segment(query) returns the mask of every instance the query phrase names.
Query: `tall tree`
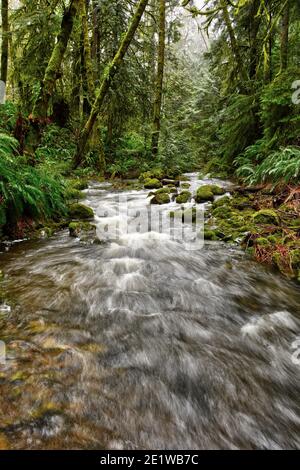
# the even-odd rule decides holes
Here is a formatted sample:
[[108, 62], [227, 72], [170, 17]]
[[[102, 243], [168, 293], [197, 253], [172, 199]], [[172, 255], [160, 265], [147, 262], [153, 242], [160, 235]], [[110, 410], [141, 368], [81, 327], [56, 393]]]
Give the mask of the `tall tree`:
[[115, 76], [123, 62], [124, 57], [133, 39], [142, 17], [148, 2], [148, 0], [140, 0], [135, 13], [131, 21], [128, 29], [119, 47], [119, 48], [112, 61], [106, 68], [99, 88], [96, 93], [96, 97], [88, 119], [81, 132], [78, 143], [77, 150], [74, 162], [75, 167], [79, 166], [83, 158], [87, 143], [92, 133], [94, 126], [99, 115], [105, 98]]
[[159, 40], [158, 51], [157, 72], [154, 103], [153, 116], [152, 148], [152, 154], [153, 156], [157, 155], [158, 151], [161, 122], [162, 101], [163, 85], [164, 74], [165, 58], [165, 47], [166, 25], [166, 0], [159, 0]]
[[5, 83], [7, 82], [8, 68], [8, 60], [9, 40], [8, 33], [9, 33], [8, 10], [8, 0], [2, 0], [1, 5], [2, 28], [2, 37], [1, 60], [1, 70], [0, 79]]
[[290, 1], [288, 1], [282, 15], [281, 36], [281, 65], [280, 72], [282, 72], [286, 70], [288, 65], [288, 61], [289, 39], [289, 34], [290, 12]]
[[80, 0], [70, 0], [69, 6], [64, 12], [62, 21], [60, 31], [49, 62], [45, 72], [43, 81], [41, 85], [41, 90], [38, 98], [35, 103], [33, 111], [33, 117], [46, 117], [48, 112], [49, 103], [55, 87], [55, 84], [61, 73], [61, 66], [73, 28], [74, 21], [79, 7]]

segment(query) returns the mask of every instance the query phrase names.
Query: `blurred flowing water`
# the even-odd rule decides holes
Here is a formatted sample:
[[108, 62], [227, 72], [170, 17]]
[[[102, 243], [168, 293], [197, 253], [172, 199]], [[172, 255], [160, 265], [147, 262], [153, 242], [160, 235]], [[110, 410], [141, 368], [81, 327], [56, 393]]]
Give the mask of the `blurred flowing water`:
[[[300, 448], [300, 367], [293, 358], [293, 344], [300, 336], [300, 288], [277, 273], [253, 262], [239, 249], [220, 243], [207, 243], [203, 249], [189, 251], [180, 242], [170, 241], [163, 233], [120, 233], [119, 239], [109, 239], [103, 244], [84, 243], [71, 238], [66, 230], [47, 240], [20, 243], [0, 255], [0, 267], [5, 274], [0, 312], [0, 338], [6, 345], [6, 363], [0, 365], [0, 439], [9, 447], [19, 449], [210, 449]], [[120, 193], [106, 185], [94, 184], [86, 191], [86, 203], [95, 210], [97, 227], [104, 223], [103, 212], [107, 215], [116, 207]], [[131, 208], [139, 209], [149, 204], [146, 191], [128, 191]], [[190, 175], [193, 189], [206, 181], [197, 181], [195, 175]], [[174, 203], [162, 207], [167, 213], [174, 207]], [[121, 210], [117, 218], [127, 217]]]

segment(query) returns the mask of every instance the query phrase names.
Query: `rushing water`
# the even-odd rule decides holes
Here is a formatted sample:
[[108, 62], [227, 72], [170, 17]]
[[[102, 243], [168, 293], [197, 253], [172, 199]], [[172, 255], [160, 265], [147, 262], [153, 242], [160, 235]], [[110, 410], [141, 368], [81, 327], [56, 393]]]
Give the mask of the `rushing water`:
[[[300, 332], [300, 288], [276, 273], [251, 261], [239, 249], [220, 243], [207, 243], [203, 249], [189, 250], [182, 243], [168, 239], [163, 233], [124, 233], [102, 244], [83, 243], [69, 237], [66, 230], [47, 240], [20, 243], [7, 252], [0, 254], [0, 267], [5, 274], [0, 312], [0, 337], [6, 345], [6, 362], [0, 365], [0, 438], [11, 448], [41, 449], [56, 448], [115, 449], [278, 448], [300, 448], [300, 369], [293, 346]], [[117, 205], [119, 193], [95, 184], [86, 193], [86, 203], [95, 209], [97, 227], [103, 226], [103, 210], [108, 216]], [[145, 191], [128, 191], [130, 208], [140, 209], [149, 204]], [[111, 219], [122, 221], [126, 215], [122, 210]], [[193, 187], [201, 183], [192, 176]], [[167, 213], [174, 203], [162, 207]]]

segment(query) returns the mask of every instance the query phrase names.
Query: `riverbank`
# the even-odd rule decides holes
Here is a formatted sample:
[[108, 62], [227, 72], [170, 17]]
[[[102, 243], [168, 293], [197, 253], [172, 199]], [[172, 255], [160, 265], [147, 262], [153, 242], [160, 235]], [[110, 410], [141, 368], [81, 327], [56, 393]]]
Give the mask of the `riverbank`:
[[205, 236], [206, 240], [218, 240], [238, 244], [258, 262], [275, 267], [286, 277], [300, 281], [300, 201], [298, 188], [282, 187], [276, 189], [266, 186], [260, 187], [238, 187], [233, 190], [230, 195], [213, 202], [206, 210]]

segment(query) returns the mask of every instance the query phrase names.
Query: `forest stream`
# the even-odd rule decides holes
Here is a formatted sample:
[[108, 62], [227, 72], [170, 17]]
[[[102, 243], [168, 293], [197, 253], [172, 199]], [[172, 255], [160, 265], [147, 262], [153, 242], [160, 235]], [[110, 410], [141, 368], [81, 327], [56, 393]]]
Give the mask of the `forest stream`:
[[[300, 334], [300, 287], [273, 270], [255, 263], [239, 248], [219, 242], [209, 242], [201, 249], [188, 251], [180, 241], [172, 241], [163, 233], [120, 233], [118, 238], [98, 244], [85, 243], [70, 237], [67, 229], [48, 239], [18, 243], [0, 254], [0, 267], [4, 274], [1, 284], [3, 302], [0, 308], [0, 323], [6, 350], [6, 361], [0, 367], [0, 438], [9, 449], [263, 449], [300, 448], [300, 366], [295, 359], [293, 345]], [[109, 214], [117, 205], [120, 193], [108, 184], [91, 182], [83, 202], [95, 210], [95, 225], [103, 224], [103, 213]], [[148, 191], [125, 191], [131, 208], [137, 211], [149, 204]], [[189, 175], [193, 188], [208, 182], [197, 180], [195, 175]], [[159, 207], [170, 213], [176, 202]], [[123, 219], [127, 215], [121, 211], [117, 217]]]

